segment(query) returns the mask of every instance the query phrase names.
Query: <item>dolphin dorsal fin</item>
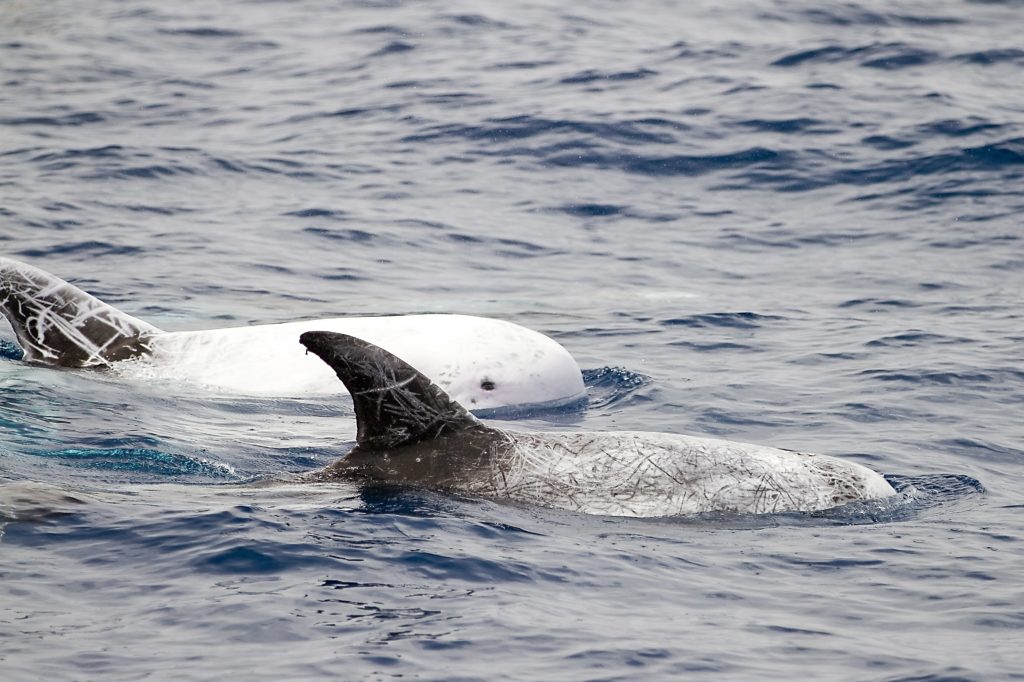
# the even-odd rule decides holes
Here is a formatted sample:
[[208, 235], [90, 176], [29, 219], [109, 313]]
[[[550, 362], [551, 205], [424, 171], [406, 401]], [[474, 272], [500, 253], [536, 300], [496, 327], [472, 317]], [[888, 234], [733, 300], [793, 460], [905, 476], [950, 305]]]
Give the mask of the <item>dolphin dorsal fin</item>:
[[146, 351], [148, 337], [161, 331], [147, 323], [123, 313], [76, 287], [38, 268], [8, 258], [0, 258], [0, 309], [10, 322], [28, 361], [68, 367], [94, 367], [140, 355]]
[[301, 334], [299, 342], [333, 368], [352, 396], [357, 423], [357, 444], [361, 447], [374, 450], [389, 449], [435, 438], [448, 433], [484, 426], [462, 406], [453, 400], [439, 387], [408, 364], [384, 349], [355, 337], [333, 332], [313, 331]]

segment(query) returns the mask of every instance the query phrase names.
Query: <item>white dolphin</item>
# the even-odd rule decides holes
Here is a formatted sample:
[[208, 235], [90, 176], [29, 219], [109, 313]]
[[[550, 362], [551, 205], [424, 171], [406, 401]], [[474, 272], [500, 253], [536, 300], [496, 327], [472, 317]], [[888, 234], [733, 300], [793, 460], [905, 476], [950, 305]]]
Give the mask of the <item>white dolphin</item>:
[[355, 335], [412, 360], [469, 409], [480, 412], [568, 405], [584, 401], [586, 393], [580, 369], [569, 353], [553, 339], [510, 322], [463, 315], [432, 314], [399, 316], [339, 318], [195, 331], [167, 332], [122, 312], [57, 277], [25, 263], [0, 257], [0, 309], [10, 322], [27, 362], [73, 368], [104, 368], [127, 378], [185, 383], [215, 392], [258, 397], [297, 397], [345, 392], [332, 371], [315, 357], [307, 355], [294, 339], [307, 330], [325, 330]]

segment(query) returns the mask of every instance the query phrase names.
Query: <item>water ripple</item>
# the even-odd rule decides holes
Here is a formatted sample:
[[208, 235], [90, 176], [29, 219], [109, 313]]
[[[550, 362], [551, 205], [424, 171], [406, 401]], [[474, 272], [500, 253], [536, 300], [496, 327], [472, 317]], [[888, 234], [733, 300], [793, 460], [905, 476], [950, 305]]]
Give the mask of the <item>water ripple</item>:
[[634, 121], [619, 121], [613, 123], [551, 119], [525, 115], [487, 120], [480, 125], [464, 125], [454, 124], [435, 126], [423, 132], [404, 137], [401, 142], [417, 142], [445, 140], [451, 138], [461, 138], [496, 143], [522, 140], [544, 135], [557, 134], [570, 134], [610, 141], [670, 144], [676, 140], [671, 134], [648, 129], [669, 127], [678, 130], [684, 129], [683, 125], [662, 119], [642, 119]]
[[91, 240], [80, 242], [68, 242], [56, 244], [47, 248], [37, 249], [24, 249], [13, 252], [18, 256], [35, 259], [45, 259], [52, 256], [59, 256], [72, 255], [79, 256], [87, 254], [95, 256], [108, 255], [128, 255], [141, 253], [143, 249], [128, 245], [120, 245], [99, 241]]
[[886, 44], [875, 44], [853, 47], [847, 47], [832, 45], [791, 53], [775, 60], [772, 65], [782, 67], [794, 67], [809, 64], [831, 64], [857, 60], [862, 67], [886, 70], [896, 70], [908, 67], [925, 65], [936, 61], [939, 57], [938, 53], [901, 43], [890, 43]]
[[651, 377], [619, 367], [603, 367], [596, 369], [588, 369], [583, 371], [584, 382], [587, 388], [588, 396], [588, 405], [590, 409], [599, 409], [617, 405], [626, 404], [636, 399], [645, 400], [642, 396], [635, 395], [638, 391], [652, 383]]
[[103, 122], [107, 119], [101, 112], [76, 112], [57, 117], [51, 116], [11, 117], [0, 117], [0, 125], [17, 126], [68, 126], [75, 127]]
[[237, 479], [235, 471], [228, 465], [206, 459], [147, 448], [121, 448], [98, 449], [68, 448], [36, 452], [36, 456], [57, 461], [66, 465], [84, 469], [93, 469], [108, 472], [128, 472], [134, 481], [140, 481], [147, 477], [198, 477], [204, 479]]
[[587, 84], [598, 82], [631, 81], [657, 75], [657, 72], [647, 69], [641, 69], [619, 72], [603, 72], [592, 69], [588, 69], [579, 73], [563, 78], [559, 82], [566, 85]]
[[737, 329], [752, 329], [761, 327], [763, 322], [773, 322], [786, 319], [780, 316], [758, 314], [751, 312], [737, 312], [735, 313], [711, 313], [691, 315], [684, 317], [662, 320], [661, 324], [668, 327], [681, 326], [695, 328], [719, 327]]

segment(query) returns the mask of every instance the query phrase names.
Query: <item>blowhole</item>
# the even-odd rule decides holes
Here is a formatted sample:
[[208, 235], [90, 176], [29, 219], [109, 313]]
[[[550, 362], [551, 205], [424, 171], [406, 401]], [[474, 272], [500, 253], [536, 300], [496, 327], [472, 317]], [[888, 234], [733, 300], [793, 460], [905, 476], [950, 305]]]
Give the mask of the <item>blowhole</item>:
[[484, 379], [480, 385], [481, 389], [488, 391], [493, 391], [496, 387], [495, 382], [488, 379]]

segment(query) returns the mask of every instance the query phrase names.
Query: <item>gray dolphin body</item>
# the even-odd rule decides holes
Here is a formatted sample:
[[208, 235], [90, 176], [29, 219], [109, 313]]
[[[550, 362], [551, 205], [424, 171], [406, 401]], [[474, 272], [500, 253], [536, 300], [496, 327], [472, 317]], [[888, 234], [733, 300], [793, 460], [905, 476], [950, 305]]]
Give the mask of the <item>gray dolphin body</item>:
[[851, 502], [885, 497], [896, 493], [881, 475], [859, 464], [832, 457], [713, 439], [661, 433], [632, 432], [518, 433], [487, 427], [409, 364], [377, 346], [348, 335], [314, 331], [301, 334], [300, 343], [332, 367], [352, 395], [357, 423], [357, 445], [343, 458], [308, 477], [313, 481], [354, 480], [410, 484], [593, 514], [641, 517], [668, 516], [718, 511], [748, 513], [822, 510]]

